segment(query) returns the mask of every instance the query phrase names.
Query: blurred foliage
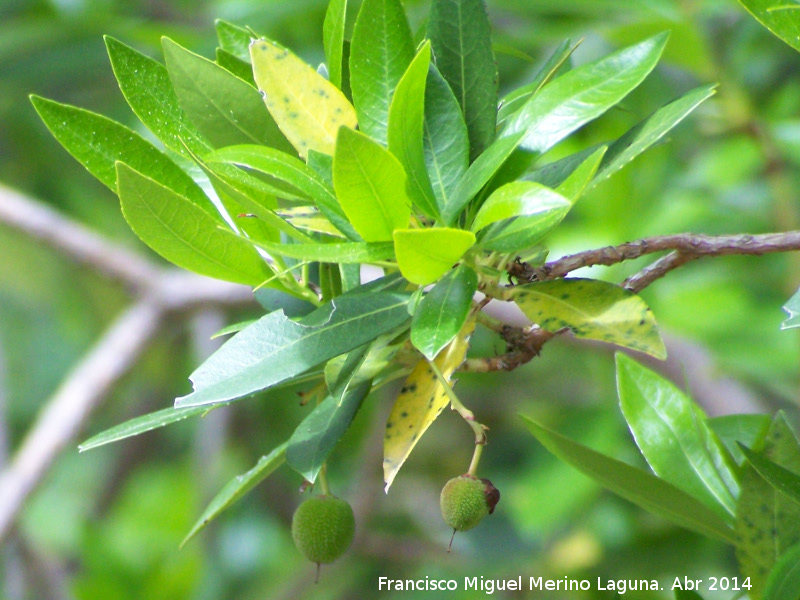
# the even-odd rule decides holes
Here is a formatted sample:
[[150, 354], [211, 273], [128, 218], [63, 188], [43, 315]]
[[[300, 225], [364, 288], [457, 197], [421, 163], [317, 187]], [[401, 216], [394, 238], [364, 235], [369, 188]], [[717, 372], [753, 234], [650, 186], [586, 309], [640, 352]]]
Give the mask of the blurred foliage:
[[[373, 398], [333, 455], [331, 476], [361, 518], [355, 546], [341, 561], [323, 569], [321, 585], [313, 586], [313, 569], [294, 549], [287, 529], [301, 479], [284, 468], [180, 551], [177, 546], [214, 491], [285, 439], [305, 413], [291, 390], [268, 404], [255, 399], [180, 425], [82, 455], [68, 449], [26, 509], [12, 542], [0, 554], [0, 598], [135, 598], [206, 599], [378, 597], [377, 578], [525, 577], [606, 579], [655, 578], [667, 585], [675, 577], [736, 576], [734, 560], [728, 548], [675, 528], [612, 496], [541, 449], [516, 419], [520, 411], [596, 449], [633, 462], [639, 459], [615, 402], [613, 356], [605, 349], [560, 339], [547, 345], [541, 357], [511, 374], [462, 375], [459, 394], [492, 430], [483, 466], [504, 496], [492, 521], [456, 538], [452, 554], [444, 552], [449, 535], [438, 512], [438, 489], [469, 459], [471, 433], [455, 415], [445, 414], [421, 443], [388, 496], [383, 494], [380, 473], [382, 426], [391, 404], [390, 396]], [[664, 28], [673, 30], [664, 61], [623, 106], [551, 152], [552, 159], [618, 136], [664, 101], [703, 83], [720, 82], [719, 91], [665, 141], [581, 200], [551, 244], [554, 255], [652, 235], [685, 231], [719, 233], [779, 231], [799, 227], [800, 58], [731, 0], [489, 0], [502, 86], [519, 85], [563, 38], [584, 39], [574, 58], [580, 63]], [[124, 224], [114, 198], [61, 149], [38, 120], [27, 98], [30, 92], [83, 106], [134, 125], [108, 66], [102, 35], [109, 34], [157, 57], [162, 34], [208, 57], [215, 44], [213, 21], [217, 17], [248, 26], [297, 50], [306, 60], [320, 62], [324, 0], [130, 0], [4, 0], [0, 8], [0, 181], [49, 203], [128, 247], [145, 252]], [[798, 383], [798, 333], [779, 330], [783, 304], [800, 282], [798, 256], [711, 259], [682, 268], [643, 292], [670, 339], [678, 384], [701, 376], [708, 388], [732, 380], [760, 411], [795, 407]], [[125, 291], [12, 231], [0, 227], [0, 392], [3, 426], [13, 449], [65, 374], [125, 304]], [[190, 388], [186, 376], [198, 360], [191, 330], [171, 324], [90, 423], [88, 434], [165, 405]], [[472, 351], [482, 356], [502, 350], [493, 338], [477, 338]], [[636, 262], [601, 271], [615, 282], [644, 264]], [[416, 28], [423, 23], [426, 2], [408, 2]], [[430, 593], [425, 598], [472, 598], [475, 593]], [[628, 593], [629, 598], [667, 598], [667, 594]], [[706, 408], [715, 414], [727, 411], [724, 401]], [[513, 46], [532, 60], [501, 51]], [[380, 593], [381, 598], [407, 597], [405, 593]], [[607, 596], [594, 592], [581, 595], [588, 600]]]

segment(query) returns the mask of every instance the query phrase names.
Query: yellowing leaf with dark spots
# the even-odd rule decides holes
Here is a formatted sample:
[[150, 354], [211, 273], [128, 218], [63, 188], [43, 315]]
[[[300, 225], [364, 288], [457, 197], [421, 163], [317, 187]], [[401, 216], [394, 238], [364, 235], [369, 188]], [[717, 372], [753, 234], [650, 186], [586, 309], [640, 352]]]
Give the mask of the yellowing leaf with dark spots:
[[639, 296], [614, 284], [597, 280], [569, 278], [514, 287], [507, 290], [503, 297], [507, 300], [513, 300], [531, 321], [547, 331], [556, 332], [566, 328], [570, 329], [576, 337], [601, 341], [642, 352], [660, 359], [666, 358], [666, 351], [651, 310]]
[[[423, 358], [416, 366], [406, 380], [396, 400], [386, 424], [384, 444], [384, 472], [385, 488], [387, 492], [400, 469], [420, 438], [449, 403], [449, 397], [427, 360]], [[469, 338], [474, 330], [475, 320], [469, 319], [457, 336], [446, 348], [439, 353], [434, 362], [447, 380], [451, 382], [451, 376], [464, 360], [469, 344]]]
[[342, 125], [354, 129], [357, 123], [355, 110], [342, 92], [293, 53], [267, 40], [262, 39], [252, 42], [250, 49], [255, 81], [265, 100], [266, 106], [280, 129], [302, 158], [306, 158], [309, 148], [333, 156], [337, 132]]

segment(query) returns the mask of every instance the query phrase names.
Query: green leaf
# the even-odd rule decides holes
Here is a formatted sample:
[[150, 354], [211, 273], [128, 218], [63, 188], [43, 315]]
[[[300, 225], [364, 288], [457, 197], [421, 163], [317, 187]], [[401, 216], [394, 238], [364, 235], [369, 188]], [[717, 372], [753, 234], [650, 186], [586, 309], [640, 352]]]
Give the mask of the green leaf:
[[212, 147], [189, 120], [181, 107], [172, 85], [167, 69], [162, 64], [127, 46], [111, 37], [105, 36], [105, 42], [115, 77], [126, 100], [136, 116], [169, 149], [190, 158], [192, 154], [202, 155]]
[[679, 123], [700, 104], [715, 93], [715, 85], [708, 85], [697, 88], [669, 104], [659, 109], [649, 117], [638, 124], [609, 146], [599, 170], [589, 188], [610, 177], [659, 140]]
[[357, 385], [345, 393], [340, 400], [330, 395], [312, 411], [300, 424], [291, 436], [287, 450], [287, 463], [310, 483], [314, 482], [322, 466], [338, 441], [349, 427], [371, 388], [371, 380]]
[[660, 359], [665, 358], [666, 352], [651, 311], [640, 297], [611, 283], [591, 279], [569, 278], [513, 287], [505, 293], [505, 298], [515, 301], [529, 319], [544, 329], [554, 333], [568, 327], [577, 338], [594, 339], [643, 352]]
[[794, 49], [800, 51], [800, 20], [797, 12], [800, 8], [796, 3], [791, 0], [740, 0], [741, 4], [763, 25], [770, 31]]
[[189, 200], [197, 206], [212, 211], [219, 223], [223, 222], [213, 205], [205, 194], [191, 178], [164, 154], [132, 130], [103, 116], [75, 107], [62, 104], [36, 96], [31, 96], [32, 103], [45, 124], [57, 140], [93, 175], [113, 191], [117, 191], [116, 161], [124, 161], [137, 171]]
[[502, 186], [496, 190], [488, 197], [479, 210], [471, 227], [472, 231], [477, 232], [493, 223], [517, 217], [533, 217], [548, 229], [542, 230], [542, 236], [563, 218], [572, 206], [571, 202], [553, 190], [533, 181], [516, 181]]
[[572, 70], [553, 81], [536, 94], [510, 119], [501, 133], [501, 137], [515, 137], [521, 132], [525, 134], [521, 146], [529, 151], [544, 152], [584, 124], [598, 117], [620, 101], [644, 80], [658, 62], [668, 37], [668, 33], [661, 33], [636, 45], [628, 47], [598, 61]]
[[495, 134], [497, 111], [498, 75], [491, 42], [491, 28], [483, 0], [432, 0], [428, 31], [437, 67], [453, 91], [462, 109], [469, 134], [470, 146], [470, 156], [473, 160], [489, 145]]
[[340, 127], [352, 128], [356, 127], [356, 112], [342, 92], [294, 54], [270, 41], [262, 39], [252, 43], [250, 49], [255, 79], [259, 90], [264, 93], [264, 100], [268, 109], [280, 129], [303, 159], [311, 149], [327, 154], [333, 154], [337, 133]]
[[706, 418], [701, 409], [671, 383], [623, 354], [617, 354], [617, 383], [620, 407], [637, 444], [654, 473], [700, 500], [727, 522], [733, 523], [736, 499], [739, 491], [735, 467], [726, 449], [706, 423]]
[[555, 188], [557, 192], [569, 200], [574, 204], [589, 187], [596, 173], [607, 150], [607, 146], [601, 146], [595, 150], [563, 179]]
[[342, 88], [342, 72], [343, 52], [346, 18], [347, 0], [331, 0], [328, 5], [323, 25], [323, 41], [329, 80], [335, 87]]
[[437, 280], [457, 263], [466, 251], [474, 245], [476, 236], [471, 232], [457, 229], [443, 228], [426, 228], [422, 229], [396, 229], [393, 234], [395, 253], [400, 271], [407, 280], [418, 285], [427, 285]]
[[215, 54], [217, 64], [224, 69], [246, 83], [253, 88], [257, 88], [253, 76], [252, 66], [247, 62], [218, 47]]
[[329, 359], [358, 347], [408, 322], [410, 318], [407, 311], [408, 296], [382, 292], [357, 293], [358, 288], [349, 294], [342, 295], [299, 321], [289, 320], [281, 310], [268, 314], [233, 337], [199, 367], [190, 377], [195, 387], [192, 394], [176, 399], [176, 407], [205, 405], [242, 397], [270, 387], [292, 378]]
[[800, 599], [800, 543], [784, 553], [771, 572], [767, 580], [763, 593], [762, 600], [796, 600]]
[[748, 462], [761, 476], [765, 480], [774, 488], [800, 504], [800, 476], [768, 459], [761, 454], [751, 450], [739, 443], [740, 449], [745, 456]]
[[666, 42], [667, 34], [660, 34], [636, 45], [628, 47], [596, 62], [574, 69], [552, 81], [529, 99], [518, 112], [508, 119], [505, 127], [497, 138], [469, 168], [451, 198], [443, 215], [447, 223], [451, 223], [466, 205], [492, 177], [518, 146], [541, 154], [583, 125], [604, 113], [637, 87], [656, 65]]
[[739, 465], [746, 459], [737, 444], [741, 443], [748, 447], [761, 446], [769, 428], [771, 420], [771, 416], [764, 414], [736, 414], [734, 415], [725, 415], [708, 419], [708, 424], [717, 435], [737, 462]]
[[312, 262], [351, 264], [368, 263], [388, 260], [394, 258], [394, 248], [392, 242], [351, 243], [309, 244], [311, 243], [284, 244], [261, 242], [255, 243], [272, 255], [280, 255]]
[[223, 404], [212, 407], [197, 407], [180, 409], [170, 408], [157, 411], [134, 418], [108, 429], [90, 438], [78, 446], [80, 452], [82, 452], [125, 439], [175, 423], [197, 415], [204, 415]]
[[251, 145], [242, 145], [219, 149], [206, 157], [206, 161], [230, 163], [255, 170], [268, 175], [284, 185], [284, 189], [297, 196], [311, 200], [316, 204], [332, 224], [352, 239], [358, 239], [357, 235], [350, 224], [332, 189], [323, 177], [296, 157], [268, 147]]
[[250, 58], [249, 47], [253, 37], [252, 33], [248, 30], [226, 21], [219, 19], [215, 21], [215, 27], [220, 48], [243, 61], [249, 62]]
[[225, 280], [255, 286], [270, 278], [272, 273], [267, 264], [249, 242], [240, 238], [215, 216], [210, 214], [187, 199], [122, 163], [117, 163], [118, 192], [124, 216], [132, 229], [144, 242], [163, 257], [177, 265], [200, 274]]
[[428, 176], [423, 141], [425, 91], [430, 63], [430, 45], [426, 42], [409, 66], [396, 88], [389, 110], [388, 123], [388, 148], [397, 157], [407, 174], [411, 199], [425, 214], [433, 218], [438, 216], [437, 202]]
[[781, 325], [781, 330], [791, 328], [800, 327], [800, 289], [791, 297], [783, 307], [783, 310], [789, 315], [787, 319], [785, 319]]
[[527, 417], [523, 416], [524, 423], [540, 443], [556, 456], [618, 495], [655, 514], [691, 530], [716, 539], [731, 542], [735, 540], [732, 530], [712, 511], [696, 499], [669, 483], [641, 470], [594, 451], [555, 432], [546, 428]]
[[[741, 489], [736, 512], [736, 524], [737, 542], [736, 555], [743, 576], [750, 577], [753, 587], [750, 591], [752, 597], [761, 598], [770, 573], [782, 556], [793, 546], [800, 543], [800, 505], [770, 484], [748, 463], [741, 473], [740, 482]], [[782, 414], [778, 412], [765, 439], [761, 456], [792, 472], [796, 475], [800, 474], [800, 449], [793, 432]]]
[[449, 201], [450, 197], [458, 185], [469, 164], [469, 140], [467, 128], [457, 100], [449, 86], [434, 65], [430, 65], [425, 89], [423, 143], [425, 162], [440, 214]]
[[213, 62], [191, 52], [167, 38], [162, 38], [162, 44], [169, 76], [180, 104], [188, 118], [215, 147], [249, 143], [262, 144], [288, 151], [293, 149], [267, 111], [260, 93], [250, 85]]
[[341, 206], [356, 231], [368, 242], [388, 241], [392, 239], [392, 230], [408, 226], [411, 210], [411, 203], [406, 193], [407, 178], [399, 161], [385, 148], [362, 133], [343, 127], [339, 132], [333, 164], [334, 187]]
[[416, 310], [412, 321], [410, 338], [414, 346], [429, 360], [433, 360], [441, 350], [451, 342], [463, 327], [469, 313], [473, 297], [477, 289], [478, 279], [474, 270], [462, 264], [445, 275], [436, 284], [423, 298]]
[[276, 448], [269, 454], [262, 457], [253, 468], [241, 475], [235, 477], [224, 486], [208, 505], [198, 520], [181, 543], [181, 547], [185, 544], [223, 511], [229, 507], [271, 474], [285, 462], [287, 442]]
[[364, 0], [355, 23], [350, 48], [349, 68], [352, 93], [360, 130], [381, 144], [386, 144], [390, 102], [395, 89], [415, 54], [413, 38], [402, 3], [398, 0]]

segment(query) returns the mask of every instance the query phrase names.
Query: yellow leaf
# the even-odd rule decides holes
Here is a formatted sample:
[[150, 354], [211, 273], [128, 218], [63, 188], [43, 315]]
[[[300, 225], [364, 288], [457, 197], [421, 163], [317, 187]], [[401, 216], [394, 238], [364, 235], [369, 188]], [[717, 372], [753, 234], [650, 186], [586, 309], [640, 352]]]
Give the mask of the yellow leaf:
[[311, 149], [333, 156], [337, 132], [342, 125], [354, 129], [357, 123], [355, 110], [342, 92], [293, 53], [267, 40], [262, 39], [253, 41], [250, 50], [256, 84], [263, 93], [266, 105], [282, 132], [304, 160]]
[[[415, 367], [406, 380], [396, 400], [386, 424], [384, 443], [384, 472], [385, 488], [387, 492], [400, 469], [420, 438], [449, 403], [449, 397], [427, 360], [423, 358]], [[475, 327], [475, 319], [468, 319], [456, 338], [436, 357], [435, 362], [446, 379], [450, 381], [453, 373], [464, 361], [469, 344], [469, 339]]]

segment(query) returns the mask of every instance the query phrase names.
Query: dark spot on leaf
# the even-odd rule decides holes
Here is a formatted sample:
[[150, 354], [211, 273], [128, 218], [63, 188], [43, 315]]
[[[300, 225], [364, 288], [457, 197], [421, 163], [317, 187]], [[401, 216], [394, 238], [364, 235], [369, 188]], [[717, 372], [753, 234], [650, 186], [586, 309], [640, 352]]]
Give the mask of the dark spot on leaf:
[[386, 427], [386, 429], [389, 429], [393, 427], [393, 423], [391, 422], [387, 422]]
[[408, 417], [408, 413], [407, 411], [403, 411], [402, 413], [401, 411], [401, 418], [406, 418]]

